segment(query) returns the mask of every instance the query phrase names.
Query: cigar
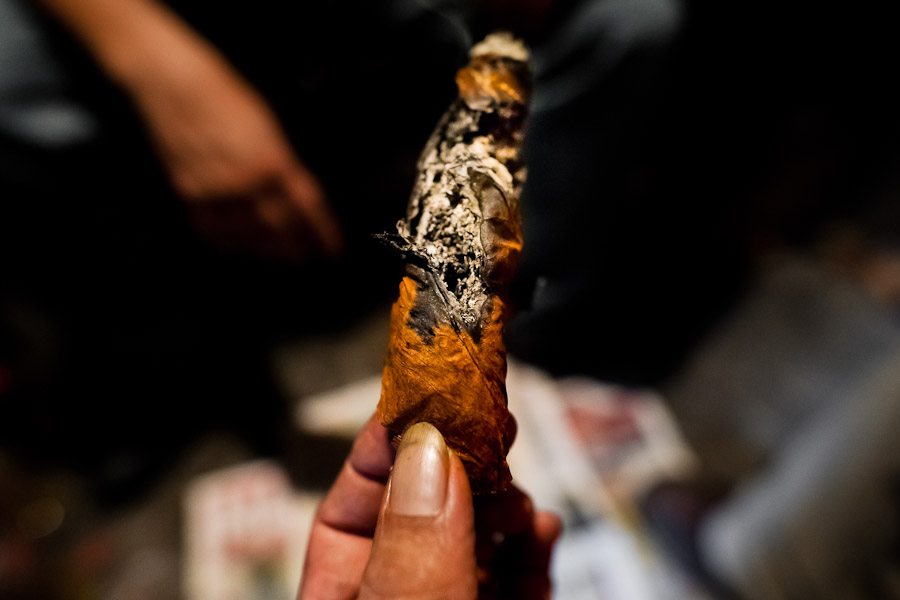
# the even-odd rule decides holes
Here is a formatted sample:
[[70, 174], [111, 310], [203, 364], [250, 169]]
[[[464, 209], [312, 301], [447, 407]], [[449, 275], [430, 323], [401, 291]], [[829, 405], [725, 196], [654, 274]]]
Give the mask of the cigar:
[[416, 422], [426, 421], [438, 428], [465, 465], [474, 494], [503, 491], [512, 479], [505, 459], [515, 433], [515, 423], [507, 408], [506, 376], [507, 360], [502, 330], [511, 313], [506, 296], [522, 246], [519, 196], [526, 176], [520, 153], [524, 132], [530, 83], [527, 48], [507, 33], [493, 33], [471, 49], [469, 64], [457, 73], [459, 96], [446, 110], [419, 157], [417, 177], [404, 219], [398, 221], [396, 233], [377, 236], [404, 256], [404, 273], [391, 314], [390, 333], [378, 412], [381, 421], [397, 439]]

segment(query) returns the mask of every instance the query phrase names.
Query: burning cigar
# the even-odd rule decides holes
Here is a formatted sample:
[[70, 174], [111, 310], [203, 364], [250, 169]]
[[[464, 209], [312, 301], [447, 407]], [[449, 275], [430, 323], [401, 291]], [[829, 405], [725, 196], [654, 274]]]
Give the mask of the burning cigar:
[[460, 94], [444, 114], [419, 157], [417, 178], [404, 219], [397, 224], [397, 233], [378, 236], [405, 256], [405, 275], [391, 313], [391, 330], [378, 413], [382, 423], [397, 437], [416, 422], [427, 421], [436, 426], [465, 465], [475, 494], [504, 490], [511, 478], [505, 458], [514, 435], [514, 422], [507, 409], [506, 362], [503, 326], [510, 313], [504, 300], [522, 245], [519, 198], [525, 175], [520, 155], [529, 89], [529, 74], [526, 48], [509, 34], [492, 34], [472, 49], [470, 63], [456, 74]]

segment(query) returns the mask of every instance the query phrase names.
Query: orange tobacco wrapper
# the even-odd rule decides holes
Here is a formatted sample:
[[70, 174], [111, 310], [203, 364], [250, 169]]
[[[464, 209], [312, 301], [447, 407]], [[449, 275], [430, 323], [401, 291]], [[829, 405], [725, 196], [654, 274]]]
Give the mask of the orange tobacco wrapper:
[[520, 158], [529, 86], [526, 48], [507, 34], [493, 34], [472, 49], [470, 64], [457, 73], [460, 96], [445, 113], [420, 156], [417, 177], [405, 218], [398, 223], [398, 233], [377, 236], [403, 254], [407, 262], [398, 298], [392, 309], [390, 337], [378, 411], [382, 423], [398, 438], [409, 426], [424, 420], [436, 426], [464, 462], [474, 493], [500, 492], [511, 480], [506, 458], [516, 428], [507, 407], [505, 347], [502, 328], [510, 313], [503, 300], [521, 249], [519, 198], [525, 174]]

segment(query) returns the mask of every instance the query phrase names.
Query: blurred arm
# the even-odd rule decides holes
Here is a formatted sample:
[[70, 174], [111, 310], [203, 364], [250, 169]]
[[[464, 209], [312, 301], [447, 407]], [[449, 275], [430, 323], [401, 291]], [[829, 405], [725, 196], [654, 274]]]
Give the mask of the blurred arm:
[[185, 49], [188, 55], [199, 53], [214, 57], [217, 53], [173, 13], [153, 0], [38, 0], [77, 35], [112, 78], [126, 87], [139, 84], [141, 80], [152, 81], [154, 68], [170, 68], [177, 65], [177, 59]]

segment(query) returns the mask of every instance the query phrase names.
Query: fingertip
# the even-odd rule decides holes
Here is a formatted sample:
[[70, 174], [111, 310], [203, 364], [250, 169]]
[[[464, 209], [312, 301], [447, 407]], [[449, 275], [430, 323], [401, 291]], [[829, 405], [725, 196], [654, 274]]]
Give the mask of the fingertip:
[[345, 240], [343, 232], [338, 220], [327, 200], [324, 188], [314, 173], [302, 166], [298, 165], [289, 179], [287, 185], [292, 201], [304, 215], [312, 232], [322, 249], [328, 256], [337, 257], [343, 252], [345, 245]]
[[548, 511], [540, 511], [535, 514], [531, 539], [528, 545], [530, 548], [526, 566], [533, 572], [545, 576], [550, 566], [554, 547], [562, 532], [562, 522], [556, 514]]
[[[440, 501], [429, 512], [453, 520], [463, 517], [468, 524], [474, 521], [472, 492], [465, 467], [457, 453], [447, 445], [440, 430], [426, 422], [419, 422], [410, 427], [402, 436], [396, 455], [391, 478], [410, 479], [410, 485], [420, 494], [428, 481], [440, 486]], [[432, 455], [442, 460], [433, 462], [425, 459]], [[441, 467], [431, 473], [430, 463]], [[402, 483], [394, 480], [391, 485]]]
[[333, 530], [363, 536], [371, 536], [375, 529], [385, 489], [385, 484], [389, 477], [393, 458], [393, 450], [390, 445], [386, 431], [375, 418], [371, 418], [358, 434], [350, 453], [335, 481], [319, 508], [317, 515], [317, 519]]
[[562, 522], [559, 516], [552, 512], [543, 510], [535, 513], [534, 520], [534, 530], [536, 539], [541, 543], [552, 545], [558, 540], [562, 533]]
[[410, 427], [403, 434], [397, 452], [390, 482], [387, 503], [388, 509], [397, 515], [431, 517], [439, 515], [444, 509], [446, 503], [450, 466], [450, 453], [440, 432], [433, 426], [425, 422], [419, 422]]
[[450, 465], [448, 481], [448, 503], [452, 500], [455, 504], [466, 512], [470, 521], [474, 522], [473, 498], [469, 478], [461, 459], [458, 455], [452, 448], [448, 448], [450, 457]]
[[395, 456], [395, 450], [390, 441], [390, 433], [381, 423], [376, 414], [372, 415], [358, 433], [348, 458], [349, 463], [355, 471], [364, 477], [384, 483], [389, 477]]

